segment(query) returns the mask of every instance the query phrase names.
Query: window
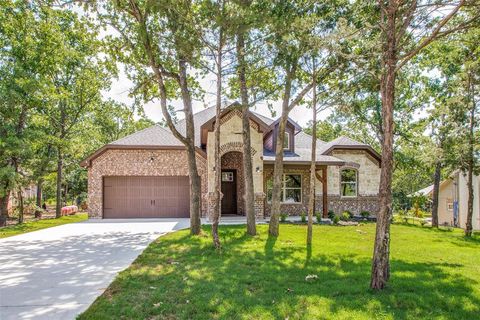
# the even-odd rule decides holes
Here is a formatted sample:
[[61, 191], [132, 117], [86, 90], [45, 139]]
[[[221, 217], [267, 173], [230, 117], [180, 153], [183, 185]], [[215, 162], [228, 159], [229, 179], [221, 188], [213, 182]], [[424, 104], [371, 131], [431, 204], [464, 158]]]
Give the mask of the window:
[[[281, 203], [302, 203], [302, 176], [297, 174], [285, 174], [283, 177], [281, 195]], [[267, 201], [271, 203], [272, 197], [273, 181], [273, 177], [267, 180]]]
[[290, 133], [286, 132], [284, 138], [283, 149], [285, 150], [289, 150], [290, 148]]
[[234, 178], [233, 176], [233, 172], [222, 172], [222, 181], [225, 182], [233, 182]]
[[357, 195], [357, 171], [354, 169], [343, 169], [340, 172], [341, 183], [340, 181], [341, 195], [343, 197], [356, 197]]

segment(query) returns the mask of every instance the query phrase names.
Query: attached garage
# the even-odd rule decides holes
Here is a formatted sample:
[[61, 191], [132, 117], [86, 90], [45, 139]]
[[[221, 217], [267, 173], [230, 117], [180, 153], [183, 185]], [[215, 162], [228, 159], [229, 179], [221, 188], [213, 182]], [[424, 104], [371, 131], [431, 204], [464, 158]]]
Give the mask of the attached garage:
[[189, 217], [189, 180], [187, 176], [107, 176], [103, 178], [103, 218], [178, 218]]

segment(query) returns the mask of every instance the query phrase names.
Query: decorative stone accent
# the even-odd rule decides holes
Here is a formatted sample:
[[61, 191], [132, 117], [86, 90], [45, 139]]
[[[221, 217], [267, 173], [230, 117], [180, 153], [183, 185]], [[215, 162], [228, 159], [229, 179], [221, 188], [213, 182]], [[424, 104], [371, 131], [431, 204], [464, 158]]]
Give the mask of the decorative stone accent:
[[[139, 150], [111, 149], [106, 151], [98, 157], [93, 160], [91, 165], [88, 169], [88, 206], [89, 218], [102, 218], [103, 212], [103, 176], [188, 176], [188, 164], [186, 150]], [[206, 159], [197, 154], [197, 166], [201, 179], [202, 199], [204, 199], [207, 192], [207, 186]], [[206, 215], [207, 204], [206, 201], [202, 201], [202, 216]]]
[[[229, 152], [234, 152], [232, 151], [239, 152], [243, 152], [243, 142], [229, 142], [220, 146], [220, 154], [221, 156]], [[251, 146], [251, 155], [253, 156], [255, 155], [257, 151], [253, 148]]]

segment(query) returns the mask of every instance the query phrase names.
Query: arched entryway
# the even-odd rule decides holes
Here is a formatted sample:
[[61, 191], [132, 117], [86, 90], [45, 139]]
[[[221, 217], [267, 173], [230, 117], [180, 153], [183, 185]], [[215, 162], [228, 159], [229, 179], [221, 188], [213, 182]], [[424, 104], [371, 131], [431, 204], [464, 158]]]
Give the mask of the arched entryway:
[[242, 153], [237, 151], [231, 151], [224, 154], [221, 158], [222, 181], [221, 186], [223, 195], [222, 202], [222, 215], [244, 215], [244, 183], [243, 164]]

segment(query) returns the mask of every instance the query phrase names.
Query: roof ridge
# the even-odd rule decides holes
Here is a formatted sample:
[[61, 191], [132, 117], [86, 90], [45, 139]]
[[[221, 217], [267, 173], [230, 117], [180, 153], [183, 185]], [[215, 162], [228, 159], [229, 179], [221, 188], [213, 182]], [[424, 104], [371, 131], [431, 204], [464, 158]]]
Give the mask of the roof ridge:
[[123, 137], [113, 141], [107, 144], [113, 144], [119, 141], [126, 139], [128, 137], [138, 134], [147, 130], [153, 128], [160, 125], [156, 124], [154, 124], [154, 125], [147, 127], [138, 131], [133, 132], [130, 134], [126, 135]]

